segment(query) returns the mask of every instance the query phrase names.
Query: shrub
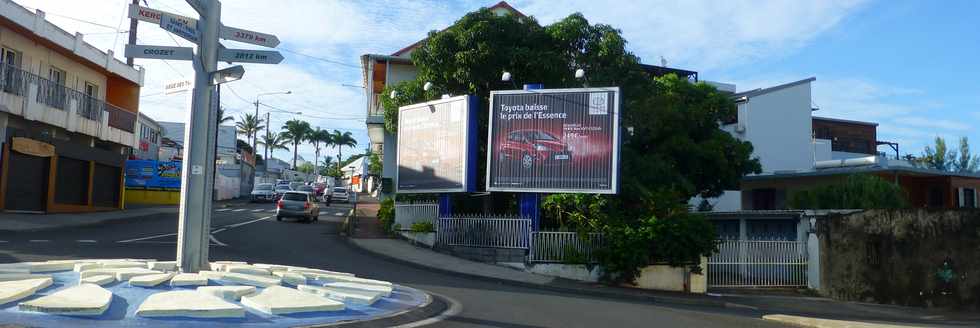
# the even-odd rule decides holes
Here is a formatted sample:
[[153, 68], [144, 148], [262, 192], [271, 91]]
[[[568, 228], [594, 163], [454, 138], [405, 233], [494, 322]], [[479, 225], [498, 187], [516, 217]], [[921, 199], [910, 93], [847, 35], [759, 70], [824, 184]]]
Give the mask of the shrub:
[[419, 233], [428, 233], [435, 232], [434, 226], [432, 222], [424, 221], [419, 221], [421, 222], [416, 222], [412, 224], [410, 228], [412, 232]]
[[381, 201], [377, 215], [378, 219], [382, 225], [384, 231], [389, 234], [393, 232], [393, 225], [395, 220], [394, 201], [392, 198], [387, 198]]
[[841, 183], [813, 188], [792, 193], [789, 198], [789, 207], [793, 209], [892, 209], [909, 208], [905, 192], [896, 184], [876, 176], [867, 174], [854, 174], [849, 176]]

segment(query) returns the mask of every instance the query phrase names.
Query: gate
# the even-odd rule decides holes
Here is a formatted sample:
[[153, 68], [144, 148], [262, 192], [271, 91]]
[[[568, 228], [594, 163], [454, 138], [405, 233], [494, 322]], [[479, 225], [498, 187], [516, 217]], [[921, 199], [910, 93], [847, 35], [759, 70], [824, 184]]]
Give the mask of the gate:
[[808, 258], [806, 242], [794, 241], [768, 241], [726, 240], [720, 242], [718, 251], [708, 259], [708, 287], [734, 288], [743, 287], [783, 287], [804, 288], [808, 287]]

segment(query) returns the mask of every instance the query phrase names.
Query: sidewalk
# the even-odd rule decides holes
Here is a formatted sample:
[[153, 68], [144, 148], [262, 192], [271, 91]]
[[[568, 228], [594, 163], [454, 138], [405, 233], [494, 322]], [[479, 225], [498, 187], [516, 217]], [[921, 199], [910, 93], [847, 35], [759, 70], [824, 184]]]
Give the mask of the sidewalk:
[[359, 238], [363, 239], [368, 238], [390, 238], [384, 231], [377, 217], [377, 213], [380, 207], [378, 199], [367, 194], [358, 194], [357, 197], [358, 202], [356, 206], [357, 209], [355, 215], [356, 229], [351, 238]]
[[470, 261], [418, 247], [398, 239], [372, 239], [350, 238], [350, 242], [357, 247], [380, 257], [429, 270], [520, 286], [575, 294], [606, 297], [633, 301], [702, 306], [711, 306], [755, 310], [766, 319], [807, 327], [887, 327], [891, 326], [974, 327], [980, 323], [980, 314], [947, 312], [940, 310], [838, 301], [819, 297], [773, 296], [718, 294], [701, 295], [645, 290], [586, 283], [534, 274], [496, 265]]

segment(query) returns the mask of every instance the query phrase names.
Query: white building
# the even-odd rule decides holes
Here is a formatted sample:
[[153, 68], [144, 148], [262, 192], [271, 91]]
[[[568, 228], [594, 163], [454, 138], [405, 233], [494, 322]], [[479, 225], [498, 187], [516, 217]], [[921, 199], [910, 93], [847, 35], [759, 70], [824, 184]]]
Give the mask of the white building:
[[162, 141], [165, 132], [162, 126], [156, 121], [142, 113], [138, 113], [137, 125], [137, 129], [135, 134], [137, 147], [133, 151], [133, 156], [135, 159], [150, 160], [159, 160]]

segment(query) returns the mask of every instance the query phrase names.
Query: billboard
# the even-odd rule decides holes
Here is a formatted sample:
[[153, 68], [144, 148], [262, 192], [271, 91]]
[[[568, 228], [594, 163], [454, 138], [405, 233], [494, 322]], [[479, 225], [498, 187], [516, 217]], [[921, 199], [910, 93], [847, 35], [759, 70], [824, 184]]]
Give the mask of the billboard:
[[398, 115], [396, 193], [426, 193], [467, 192], [474, 191], [476, 152], [475, 125], [475, 98], [470, 96], [459, 96], [400, 107]]
[[125, 186], [132, 188], [165, 189], [180, 189], [181, 175], [181, 161], [175, 161], [135, 160], [127, 160], [126, 165]]
[[499, 91], [490, 92], [490, 125], [488, 130], [487, 191], [562, 193], [592, 193], [613, 194], [618, 191], [619, 144], [620, 137], [619, 118], [620, 93], [618, 87], [606, 88], [554, 89]]

